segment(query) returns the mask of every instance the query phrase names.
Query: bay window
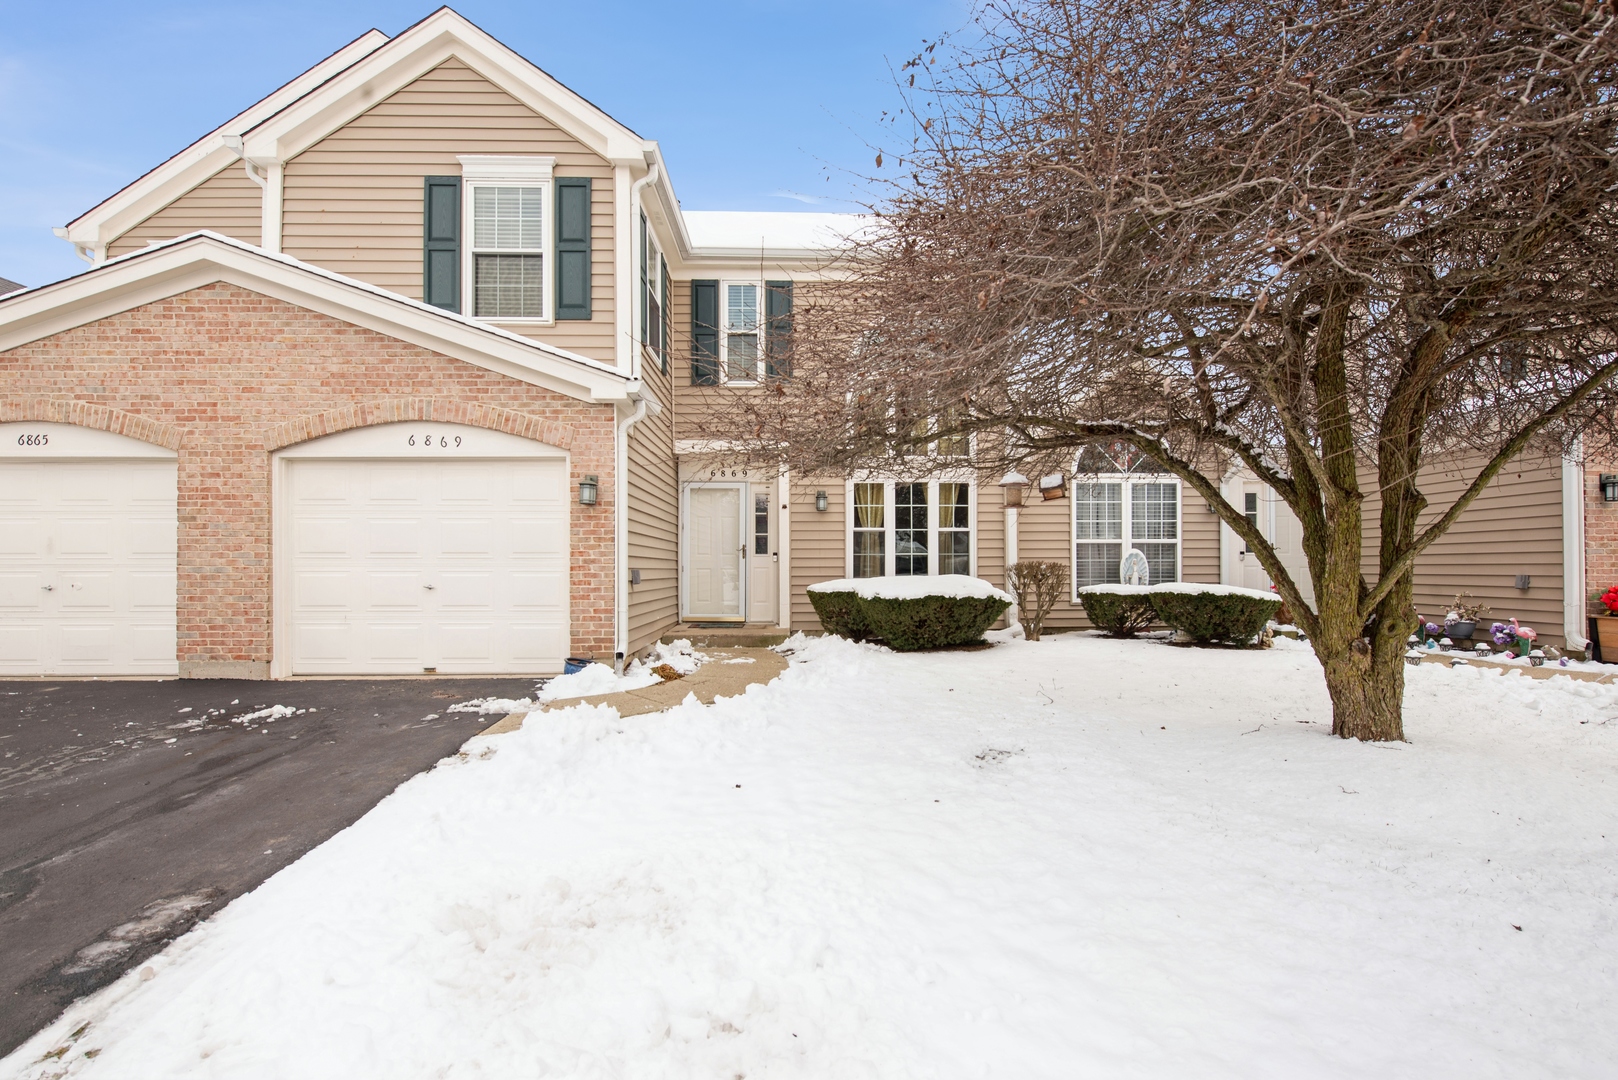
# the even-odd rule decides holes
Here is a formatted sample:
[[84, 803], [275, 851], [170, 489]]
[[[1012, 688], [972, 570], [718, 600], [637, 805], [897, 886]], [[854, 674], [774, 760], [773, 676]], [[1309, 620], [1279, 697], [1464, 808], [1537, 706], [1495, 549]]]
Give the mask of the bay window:
[[896, 481], [857, 481], [848, 485], [849, 507], [847, 572], [849, 577], [913, 576], [947, 574], [971, 575], [974, 571], [975, 489], [969, 482], [900, 480]]

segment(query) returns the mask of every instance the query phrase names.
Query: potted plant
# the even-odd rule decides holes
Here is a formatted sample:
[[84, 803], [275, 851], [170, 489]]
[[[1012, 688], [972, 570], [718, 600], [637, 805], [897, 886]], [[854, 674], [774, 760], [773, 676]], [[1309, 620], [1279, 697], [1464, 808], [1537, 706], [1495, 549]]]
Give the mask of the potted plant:
[[1489, 610], [1485, 605], [1466, 602], [1472, 598], [1471, 594], [1462, 594], [1456, 595], [1452, 608], [1445, 617], [1445, 634], [1453, 640], [1462, 641], [1470, 639], [1474, 634], [1479, 616]]
[[1611, 586], [1604, 592], [1593, 597], [1607, 610], [1605, 615], [1594, 616], [1590, 618], [1591, 628], [1590, 636], [1597, 646], [1597, 654], [1595, 658], [1604, 662], [1610, 662], [1609, 658], [1618, 659], [1618, 586]]

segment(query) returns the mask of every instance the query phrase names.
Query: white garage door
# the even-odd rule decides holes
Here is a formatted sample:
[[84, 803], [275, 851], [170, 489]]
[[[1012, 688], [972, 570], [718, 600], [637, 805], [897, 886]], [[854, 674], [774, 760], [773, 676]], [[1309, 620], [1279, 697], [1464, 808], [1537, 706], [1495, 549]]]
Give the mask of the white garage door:
[[355, 452], [360, 443], [417, 438], [412, 449], [432, 445], [405, 459], [294, 458], [286, 462], [284, 501], [287, 517], [290, 674], [491, 673], [547, 674], [560, 671], [568, 648], [568, 518], [566, 461], [558, 458], [482, 459], [450, 456], [456, 436], [467, 451], [510, 449], [511, 436], [452, 425], [400, 425], [333, 438], [331, 450]]
[[176, 642], [177, 463], [174, 453], [118, 435], [61, 424], [0, 423], [0, 673], [11, 675], [177, 675]]

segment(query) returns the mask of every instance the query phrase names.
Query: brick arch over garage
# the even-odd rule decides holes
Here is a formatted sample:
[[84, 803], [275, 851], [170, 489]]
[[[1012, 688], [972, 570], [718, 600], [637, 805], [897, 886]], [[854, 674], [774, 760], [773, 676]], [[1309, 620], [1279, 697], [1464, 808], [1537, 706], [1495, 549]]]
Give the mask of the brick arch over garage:
[[175, 451], [181, 449], [182, 433], [178, 426], [121, 410], [82, 401], [29, 398], [25, 399], [0, 399], [0, 422], [26, 422], [30, 421], [64, 423], [117, 434]]
[[357, 428], [404, 421], [437, 421], [487, 428], [565, 449], [573, 449], [574, 434], [569, 426], [518, 411], [450, 399], [428, 398], [395, 398], [353, 404], [288, 420], [271, 428], [266, 435], [265, 449], [273, 452], [295, 444]]

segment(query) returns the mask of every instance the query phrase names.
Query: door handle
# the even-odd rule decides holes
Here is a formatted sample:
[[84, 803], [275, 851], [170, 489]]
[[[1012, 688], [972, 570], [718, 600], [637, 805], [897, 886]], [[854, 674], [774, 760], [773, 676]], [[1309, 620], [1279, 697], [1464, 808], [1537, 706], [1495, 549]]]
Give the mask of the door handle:
[[435, 589], [437, 587], [431, 584], [427, 584], [423, 587], [430, 591]]
[[41, 587], [46, 591], [54, 591], [54, 585], [47, 584]]

